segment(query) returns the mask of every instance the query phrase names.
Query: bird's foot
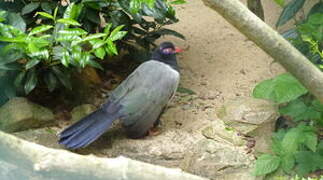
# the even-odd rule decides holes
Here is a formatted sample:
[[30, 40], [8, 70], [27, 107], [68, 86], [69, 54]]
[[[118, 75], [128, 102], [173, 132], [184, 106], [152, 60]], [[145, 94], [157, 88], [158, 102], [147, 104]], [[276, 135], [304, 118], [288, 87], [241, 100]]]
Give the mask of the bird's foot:
[[156, 136], [162, 133], [161, 132], [159, 129], [160, 128], [155, 127], [152, 127], [152, 128], [148, 130], [148, 136]]

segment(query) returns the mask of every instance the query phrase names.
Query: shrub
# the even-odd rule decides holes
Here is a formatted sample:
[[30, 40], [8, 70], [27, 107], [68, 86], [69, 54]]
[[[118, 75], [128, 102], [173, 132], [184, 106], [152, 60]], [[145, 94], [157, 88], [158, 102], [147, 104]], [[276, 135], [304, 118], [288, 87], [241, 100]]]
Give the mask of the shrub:
[[[49, 90], [52, 91], [61, 85], [69, 89], [73, 88], [70, 81], [72, 72], [81, 70], [87, 66], [103, 69], [97, 59], [105, 59], [117, 55], [120, 50], [124, 50], [139, 57], [145, 56], [155, 44], [154, 41], [163, 35], [173, 35], [183, 39], [185, 37], [178, 32], [162, 27], [179, 21], [175, 16], [175, 11], [171, 4], [180, 4], [185, 2], [182, 0], [168, 1], [164, 0], [120, 0], [116, 1], [90, 0], [74, 1], [72, 0], [70, 5], [63, 3], [67, 1], [35, 1], [23, 3], [22, 1], [6, 2], [0, 1], [0, 22], [0, 46], [2, 46], [0, 53], [0, 69], [2, 77], [8, 76], [10, 71], [14, 71], [9, 75], [14, 77], [15, 90], [23, 88], [26, 95], [29, 93], [38, 85], [46, 84]], [[12, 84], [8, 83], [4, 88], [13, 91]]]

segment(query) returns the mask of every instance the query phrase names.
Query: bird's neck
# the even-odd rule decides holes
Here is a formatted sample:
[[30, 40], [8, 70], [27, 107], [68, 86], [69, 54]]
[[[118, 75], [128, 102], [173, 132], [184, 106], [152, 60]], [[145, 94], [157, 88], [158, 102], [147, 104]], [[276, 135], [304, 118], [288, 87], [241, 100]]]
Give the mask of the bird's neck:
[[165, 57], [158, 55], [160, 56], [153, 56], [152, 59], [156, 61], [158, 61], [164, 63], [168, 65], [175, 70], [179, 72], [179, 68], [177, 62], [176, 56], [174, 55], [166, 57]]
[[164, 63], [168, 65], [174, 69], [175, 70], [179, 72], [179, 68], [176, 59], [175, 61], [173, 60], [169, 60], [167, 61], [161, 61]]

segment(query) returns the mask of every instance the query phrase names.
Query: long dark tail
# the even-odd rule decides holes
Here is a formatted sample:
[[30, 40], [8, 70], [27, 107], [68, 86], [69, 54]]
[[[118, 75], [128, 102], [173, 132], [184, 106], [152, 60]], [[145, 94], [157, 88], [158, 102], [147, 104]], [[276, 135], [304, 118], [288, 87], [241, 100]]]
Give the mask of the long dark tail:
[[66, 148], [73, 149], [84, 147], [88, 145], [100, 137], [104, 133], [109, 129], [113, 121], [121, 117], [120, 113], [121, 106], [113, 104], [108, 102], [99, 109], [72, 125], [67, 128], [59, 134], [59, 144], [63, 144]]

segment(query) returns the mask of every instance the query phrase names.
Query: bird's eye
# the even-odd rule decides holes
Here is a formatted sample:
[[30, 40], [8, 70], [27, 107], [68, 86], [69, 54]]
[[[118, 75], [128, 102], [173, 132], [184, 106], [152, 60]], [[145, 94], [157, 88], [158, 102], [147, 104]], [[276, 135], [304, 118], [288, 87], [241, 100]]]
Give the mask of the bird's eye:
[[174, 54], [174, 50], [171, 48], [166, 48], [162, 49], [163, 54]]

